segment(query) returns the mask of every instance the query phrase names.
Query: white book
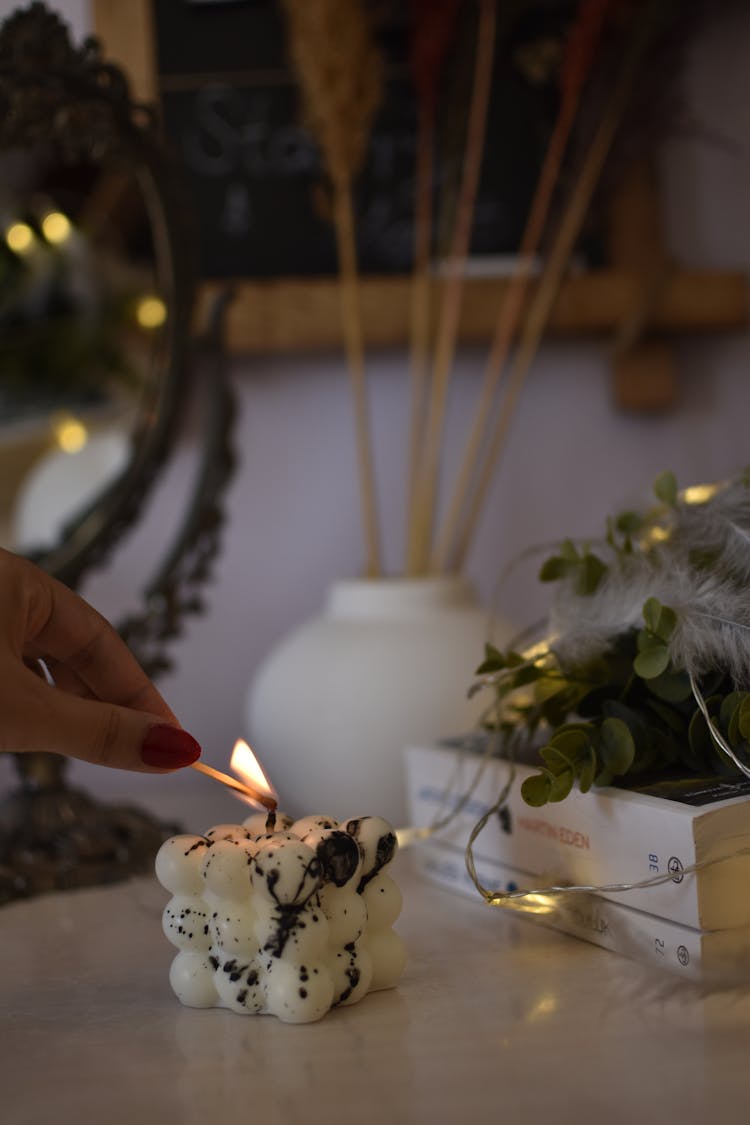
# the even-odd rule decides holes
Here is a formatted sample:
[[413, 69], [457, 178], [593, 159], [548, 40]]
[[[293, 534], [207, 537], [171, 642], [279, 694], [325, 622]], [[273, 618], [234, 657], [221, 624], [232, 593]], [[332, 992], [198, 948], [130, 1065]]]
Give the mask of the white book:
[[[750, 925], [750, 782], [728, 783], [718, 779], [663, 789], [671, 796], [655, 795], [656, 786], [647, 791], [606, 787], [582, 794], [575, 788], [564, 801], [533, 809], [524, 802], [519, 789], [524, 778], [536, 772], [536, 768], [489, 758], [467, 802], [437, 838], [463, 851], [471, 830], [487, 809], [494, 805], [513, 768], [516, 775], [502, 815], [493, 814], [473, 848], [477, 862], [496, 862], [528, 874], [580, 885], [629, 884], [665, 874], [673, 874], [667, 883], [619, 892], [600, 891], [603, 897], [698, 930], [719, 930]], [[471, 787], [482, 759], [477, 754], [446, 744], [409, 748], [405, 754], [411, 824], [430, 825], [443, 816]], [[727, 857], [692, 874], [685, 869], [722, 857]]]
[[[601, 897], [589, 894], [551, 899], [545, 903], [533, 901], [533, 920], [559, 931], [688, 979], [709, 984], [746, 982], [750, 974], [750, 926], [720, 931], [700, 931]], [[463, 849], [439, 839], [434, 838], [413, 846], [410, 859], [417, 871], [441, 887], [478, 900], [478, 892], [466, 870]], [[532, 889], [534, 878], [493, 859], [477, 860], [477, 873], [483, 885], [505, 891]]]

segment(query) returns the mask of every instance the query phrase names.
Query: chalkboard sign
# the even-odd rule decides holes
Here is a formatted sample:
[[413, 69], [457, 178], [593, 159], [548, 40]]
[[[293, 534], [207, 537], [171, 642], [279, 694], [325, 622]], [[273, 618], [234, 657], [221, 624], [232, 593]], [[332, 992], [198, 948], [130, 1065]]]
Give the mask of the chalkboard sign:
[[[336, 254], [324, 174], [316, 144], [300, 121], [299, 91], [287, 62], [284, 19], [277, 0], [155, 0], [157, 80], [167, 131], [178, 151], [198, 218], [199, 261], [204, 278], [258, 278], [328, 276], [336, 274]], [[499, 39], [482, 175], [475, 211], [472, 253], [493, 256], [516, 251], [555, 108], [553, 80], [533, 78], [519, 64], [524, 49], [556, 41], [570, 16], [571, 2], [546, 3]], [[378, 25], [387, 59], [386, 93], [372, 133], [368, 159], [356, 186], [357, 237], [360, 265], [364, 274], [407, 273], [412, 262], [413, 196], [416, 108], [407, 66], [408, 30], [405, 4], [398, 4]], [[448, 133], [465, 118], [469, 75], [452, 75], [442, 151], [450, 149]], [[435, 181], [437, 212], [459, 170], [461, 146], [453, 144], [454, 157], [439, 160]]]

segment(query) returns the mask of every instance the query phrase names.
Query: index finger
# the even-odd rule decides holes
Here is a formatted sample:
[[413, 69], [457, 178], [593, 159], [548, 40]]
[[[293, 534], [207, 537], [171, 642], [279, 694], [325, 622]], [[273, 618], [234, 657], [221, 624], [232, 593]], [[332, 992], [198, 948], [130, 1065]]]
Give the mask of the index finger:
[[171, 710], [111, 624], [87, 602], [58, 581], [28, 563], [29, 568], [27, 588], [29, 593], [23, 655], [38, 658], [48, 657], [70, 669], [97, 698], [177, 721]]

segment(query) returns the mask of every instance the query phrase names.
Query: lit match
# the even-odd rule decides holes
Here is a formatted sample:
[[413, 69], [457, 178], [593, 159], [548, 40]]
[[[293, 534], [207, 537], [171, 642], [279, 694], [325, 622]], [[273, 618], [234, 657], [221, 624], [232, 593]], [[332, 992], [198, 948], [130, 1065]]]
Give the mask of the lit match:
[[244, 740], [238, 740], [232, 753], [231, 767], [244, 777], [244, 782], [199, 761], [192, 763], [193, 768], [232, 789], [245, 799], [272, 812], [276, 811], [278, 803], [271, 786], [264, 774], [253, 752]]

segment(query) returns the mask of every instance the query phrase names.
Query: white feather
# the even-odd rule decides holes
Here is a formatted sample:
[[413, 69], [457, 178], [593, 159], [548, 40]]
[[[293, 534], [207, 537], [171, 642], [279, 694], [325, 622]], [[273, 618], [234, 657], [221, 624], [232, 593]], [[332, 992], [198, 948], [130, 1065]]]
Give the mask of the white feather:
[[582, 661], [609, 648], [619, 634], [643, 626], [643, 604], [651, 596], [676, 611], [679, 621], [669, 644], [673, 664], [697, 675], [716, 668], [730, 674], [738, 686], [750, 687], [750, 486], [745, 476], [717, 486], [710, 498], [701, 503], [689, 502], [683, 493], [674, 507], [660, 509], [648, 516], [633, 554], [615, 554], [603, 558], [610, 570], [592, 595], [577, 595], [572, 579], [562, 583], [550, 616], [550, 628], [557, 638], [554, 648], [563, 664]]

